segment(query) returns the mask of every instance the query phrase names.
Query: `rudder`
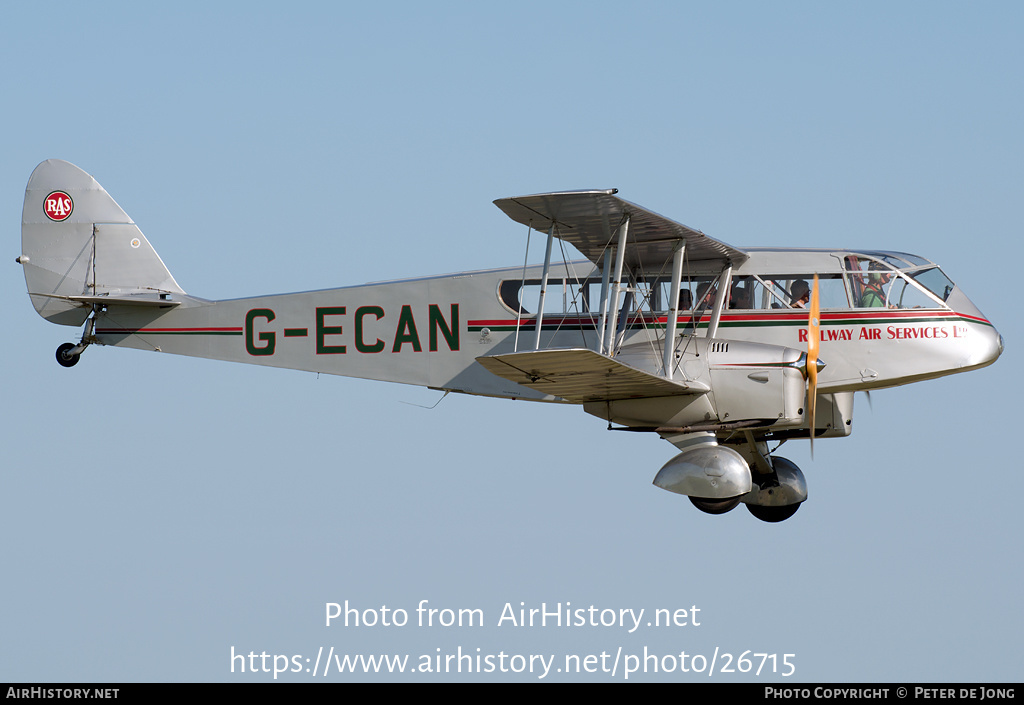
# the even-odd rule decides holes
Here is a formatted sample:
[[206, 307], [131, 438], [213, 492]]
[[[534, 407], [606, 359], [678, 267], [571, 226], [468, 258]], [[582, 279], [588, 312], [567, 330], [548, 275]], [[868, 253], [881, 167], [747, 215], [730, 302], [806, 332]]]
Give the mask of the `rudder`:
[[77, 326], [84, 322], [97, 302], [153, 297], [165, 294], [184, 294], [156, 252], [136, 225], [93, 177], [76, 166], [62, 160], [47, 160], [38, 165], [29, 179], [24, 202], [22, 228], [22, 255], [17, 259], [23, 266], [29, 295], [36, 310], [43, 318], [58, 324]]

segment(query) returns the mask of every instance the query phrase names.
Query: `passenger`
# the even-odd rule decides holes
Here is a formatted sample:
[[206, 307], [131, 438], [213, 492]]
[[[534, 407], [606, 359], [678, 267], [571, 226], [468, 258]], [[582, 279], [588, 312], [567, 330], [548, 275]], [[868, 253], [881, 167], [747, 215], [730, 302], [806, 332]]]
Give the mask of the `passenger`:
[[703, 310], [710, 307], [713, 304], [717, 287], [717, 282], [708, 282], [698, 286], [698, 296], [699, 302], [695, 308], [695, 310]]
[[805, 280], [797, 279], [790, 288], [792, 301], [791, 307], [796, 308], [807, 308], [810, 296], [810, 288], [808, 284]]
[[747, 309], [751, 308], [751, 302], [750, 290], [745, 287], [741, 287], [737, 285], [732, 288], [732, 296], [730, 302], [729, 308], [734, 309]]
[[692, 292], [688, 289], [680, 289], [678, 297], [678, 310], [692, 310]]

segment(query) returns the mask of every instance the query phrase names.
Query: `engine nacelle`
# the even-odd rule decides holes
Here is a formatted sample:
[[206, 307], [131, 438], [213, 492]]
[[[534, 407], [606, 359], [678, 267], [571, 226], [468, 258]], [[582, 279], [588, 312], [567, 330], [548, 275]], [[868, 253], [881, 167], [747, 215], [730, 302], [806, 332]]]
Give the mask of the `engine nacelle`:
[[740, 453], [730, 447], [718, 445], [713, 434], [698, 434], [682, 451], [663, 466], [653, 480], [654, 485], [669, 491], [693, 497], [713, 499], [726, 499], [751, 494], [752, 486], [750, 469]]

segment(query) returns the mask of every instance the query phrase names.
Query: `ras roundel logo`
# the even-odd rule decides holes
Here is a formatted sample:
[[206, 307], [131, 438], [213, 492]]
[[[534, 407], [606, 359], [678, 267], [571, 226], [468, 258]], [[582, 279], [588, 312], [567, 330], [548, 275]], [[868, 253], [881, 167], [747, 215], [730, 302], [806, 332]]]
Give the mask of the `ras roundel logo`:
[[43, 205], [43, 210], [47, 217], [54, 221], [60, 222], [66, 220], [71, 214], [74, 206], [73, 201], [67, 193], [58, 190], [51, 193], [45, 198]]

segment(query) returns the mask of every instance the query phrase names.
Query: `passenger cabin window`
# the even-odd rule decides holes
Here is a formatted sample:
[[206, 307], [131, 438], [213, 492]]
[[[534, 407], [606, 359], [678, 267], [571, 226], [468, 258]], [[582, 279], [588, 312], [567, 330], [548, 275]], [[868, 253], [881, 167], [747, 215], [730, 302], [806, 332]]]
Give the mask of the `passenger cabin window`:
[[[549, 277], [545, 300], [545, 314], [595, 315], [600, 313], [602, 282], [600, 278], [592, 278], [580, 281]], [[624, 290], [619, 306], [625, 306], [630, 312], [663, 312], [669, 310], [673, 294], [670, 290], [671, 282], [659, 277], [641, 279], [623, 283]], [[500, 283], [498, 293], [500, 301], [512, 311], [532, 316], [536, 311], [540, 295], [541, 279], [529, 280], [505, 280]], [[680, 310], [690, 311], [711, 308], [717, 289], [717, 277], [701, 276], [684, 279], [677, 295]]]
[[[730, 309], [774, 310], [800, 308], [808, 308], [813, 284], [813, 275], [775, 275], [749, 276], [733, 277], [729, 305]], [[848, 308], [849, 304], [845, 284], [841, 274], [821, 274], [819, 278], [819, 304], [822, 309]]]
[[[665, 312], [669, 310], [673, 296], [677, 296], [680, 312], [702, 313], [712, 308], [718, 289], [718, 276], [696, 276], [683, 279], [677, 292], [671, 292], [671, 282], [663, 277], [635, 280], [623, 285], [629, 289], [620, 300], [619, 306], [631, 312]], [[813, 275], [799, 274], [778, 274], [765, 276], [744, 275], [732, 277], [726, 310], [784, 310], [808, 307]], [[602, 282], [599, 277], [578, 281], [549, 277], [544, 314], [595, 315], [600, 312]], [[533, 316], [539, 300], [541, 281], [537, 280], [505, 280], [499, 285], [499, 298], [511, 311]], [[840, 309], [851, 308], [846, 282], [842, 274], [821, 274], [819, 278], [820, 308], [825, 309]]]
[[[682, 279], [680, 290], [676, 293], [679, 311], [695, 311], [700, 312], [712, 307], [717, 290], [717, 277], [702, 276]], [[659, 285], [660, 294], [657, 301], [660, 307], [651, 310], [665, 311], [669, 310], [672, 295], [671, 288], [671, 281], [662, 280]]]
[[[591, 279], [580, 281], [549, 277], [546, 292], [544, 310], [544, 314], [565, 313], [598, 313], [600, 308], [601, 281]], [[506, 280], [501, 282], [499, 288], [499, 298], [511, 311], [533, 316], [538, 305], [541, 288], [541, 279], [533, 280]]]

